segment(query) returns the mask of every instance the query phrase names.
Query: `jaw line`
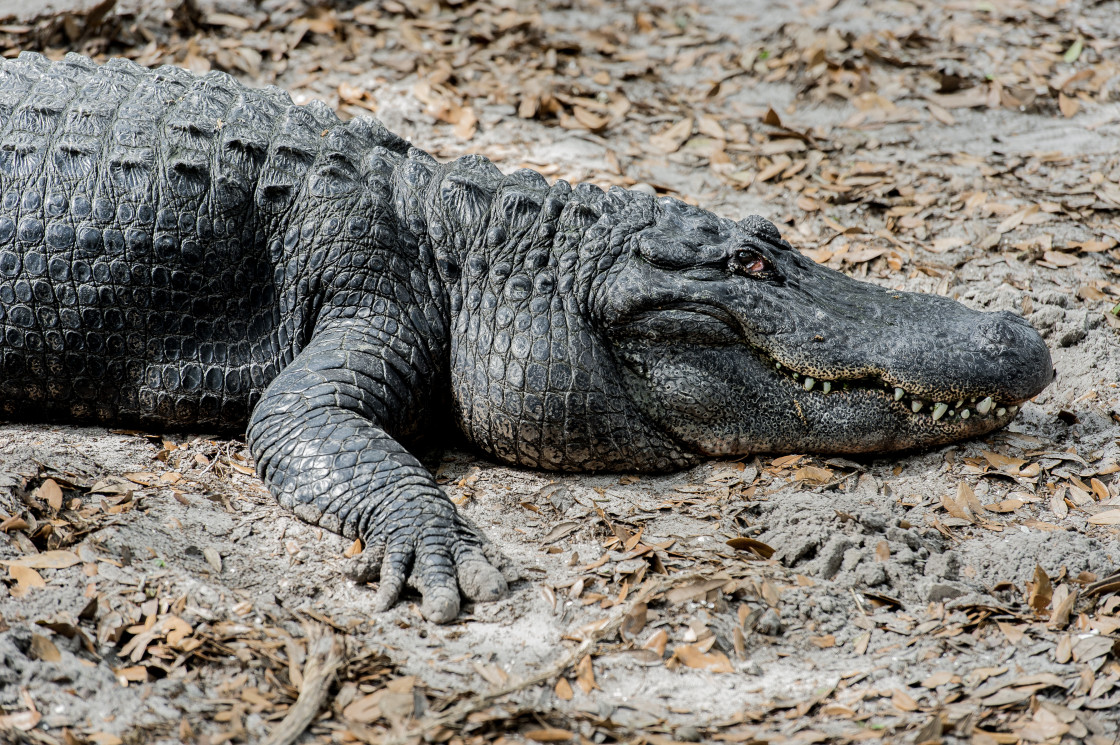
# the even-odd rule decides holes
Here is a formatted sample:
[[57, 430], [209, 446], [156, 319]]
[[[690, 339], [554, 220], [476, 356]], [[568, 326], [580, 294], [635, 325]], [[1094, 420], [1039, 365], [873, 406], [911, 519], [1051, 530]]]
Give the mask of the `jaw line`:
[[[877, 372], [869, 370], [863, 375], [834, 379], [814, 378], [780, 362], [768, 348], [752, 341], [745, 327], [732, 315], [719, 306], [699, 301], [677, 301], [660, 307], [643, 309], [628, 315], [618, 326], [624, 328], [663, 311], [675, 311], [706, 316], [723, 324], [738, 338], [738, 343], [752, 354], [777, 377], [804, 394], [843, 397], [853, 390], [881, 396], [884, 403], [902, 420], [933, 433], [943, 432], [960, 427], [978, 435], [1004, 426], [1015, 418], [1024, 400], [998, 400], [990, 396], [973, 396], [960, 399], [953, 394], [931, 394], [919, 396], [896, 385]], [[813, 383], [805, 388], [811, 378]], [[967, 431], [959, 436], [968, 436]]]

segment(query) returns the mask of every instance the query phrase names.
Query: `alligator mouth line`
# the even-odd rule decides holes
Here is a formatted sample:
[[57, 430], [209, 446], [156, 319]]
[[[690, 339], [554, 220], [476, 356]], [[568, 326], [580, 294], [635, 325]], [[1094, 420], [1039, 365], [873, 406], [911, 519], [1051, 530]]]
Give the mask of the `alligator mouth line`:
[[[816, 392], [821, 395], [836, 395], [854, 391], [865, 391], [884, 395], [899, 408], [904, 408], [911, 419], [944, 425], [969, 421], [992, 421], [1013, 418], [1018, 412], [1022, 401], [998, 401], [992, 396], [937, 400], [920, 396], [885, 381], [871, 377], [836, 380], [828, 380], [798, 372], [779, 362], [765, 349], [753, 342], [731, 315], [717, 308], [701, 303], [680, 303], [668, 308], [660, 307], [660, 311], [678, 311], [686, 314], [707, 316], [726, 326], [737, 338], [738, 343], [746, 346], [766, 365], [778, 375], [807, 392]], [[636, 314], [628, 320], [632, 323], [642, 315]]]
[[981, 398], [977, 396], [955, 400], [938, 401], [917, 396], [901, 388], [882, 381], [869, 378], [846, 380], [826, 380], [799, 373], [762, 353], [763, 359], [767, 360], [776, 372], [807, 392], [816, 391], [823, 395], [830, 395], [857, 390], [879, 392], [889, 397], [891, 401], [908, 409], [911, 416], [926, 418], [933, 422], [965, 421], [971, 419], [1002, 418], [1015, 415], [1020, 407], [1016, 404], [997, 401], [990, 396]]

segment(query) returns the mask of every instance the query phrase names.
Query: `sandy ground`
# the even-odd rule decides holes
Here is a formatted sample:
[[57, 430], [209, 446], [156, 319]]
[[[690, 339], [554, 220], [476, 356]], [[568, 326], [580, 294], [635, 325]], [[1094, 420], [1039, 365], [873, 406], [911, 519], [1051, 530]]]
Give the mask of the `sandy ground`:
[[[950, 295], [975, 308], [1023, 313], [1050, 343], [1059, 376], [1004, 432], [930, 452], [861, 459], [771, 455], [710, 463], [671, 476], [563, 476], [499, 467], [461, 445], [427, 455], [451, 496], [508, 558], [509, 598], [468, 607], [458, 623], [438, 627], [421, 619], [412, 596], [384, 615], [368, 612], [372, 589], [346, 581], [348, 541], [309, 526], [277, 507], [253, 475], [245, 444], [200, 433], [129, 433], [51, 425], [0, 424], [0, 559], [14, 562], [0, 585], [0, 727], [13, 742], [258, 742], [277, 725], [300, 688], [307, 623], [326, 624], [346, 642], [348, 664], [304, 742], [478, 739], [776, 742], [1117, 742], [1120, 715], [1120, 581], [1103, 582], [1120, 569], [1120, 343], [1109, 310], [1120, 301], [1119, 82], [1102, 61], [1117, 49], [1089, 45], [1060, 74], [1097, 64], [1097, 89], [1058, 99], [1042, 85], [1036, 101], [1010, 106], [995, 85], [1019, 51], [1049, 44], [1060, 68], [1074, 39], [1105, 39], [1120, 17], [1109, 3], [1014, 4], [1001, 14], [962, 5], [713, 2], [649, 9], [634, 4], [556, 3], [539, 17], [549, 36], [628, 66], [627, 54], [647, 53], [649, 70], [625, 78], [630, 124], [568, 129], [561, 118], [521, 118], [517, 96], [472, 101], [475, 123], [463, 124], [406, 64], [389, 74], [358, 59], [331, 65], [332, 36], [315, 31], [301, 45], [238, 75], [252, 83], [273, 82], [356, 115], [364, 107], [439, 157], [482, 152], [507, 169], [531, 164], [553, 178], [654, 186], [734, 218], [762, 213], [816, 259], [886, 286]], [[894, 79], [916, 61], [852, 54], [844, 38], [917, 39], [924, 33], [972, 53], [940, 60], [936, 71], [978, 80], [979, 103], [958, 106], [933, 82], [921, 96]], [[127, 19], [115, 26], [141, 59], [189, 64], [237, 47], [236, 5], [204, 6], [217, 42], [161, 46], [158, 22], [149, 47]], [[696, 47], [751, 62], [733, 74], [688, 55]], [[326, 11], [268, 3], [248, 10], [324, 21]], [[798, 136], [774, 137], [768, 107]], [[37, 31], [54, 55], [64, 49], [57, 35]], [[592, 74], [573, 57], [569, 77]]]

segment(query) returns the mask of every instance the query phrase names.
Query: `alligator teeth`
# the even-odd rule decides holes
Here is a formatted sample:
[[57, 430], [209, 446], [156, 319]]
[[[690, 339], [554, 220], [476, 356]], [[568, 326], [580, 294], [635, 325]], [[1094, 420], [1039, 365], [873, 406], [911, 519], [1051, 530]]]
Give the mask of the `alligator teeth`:
[[[900, 402], [915, 414], [928, 410], [933, 421], [958, 419], [963, 421], [976, 416], [986, 416], [990, 413], [1001, 418], [1009, 414], [1013, 416], [1019, 411], [1019, 406], [997, 407], [992, 397], [971, 396], [955, 401], [937, 402], [921, 399], [899, 387], [880, 382], [880, 390], [892, 397], [895, 402]], [[825, 394], [856, 389], [863, 390], [867, 387], [860, 381], [853, 385], [850, 381], [824, 381], [795, 371], [774, 360], [774, 368], [790, 378], [806, 392], [818, 390]]]

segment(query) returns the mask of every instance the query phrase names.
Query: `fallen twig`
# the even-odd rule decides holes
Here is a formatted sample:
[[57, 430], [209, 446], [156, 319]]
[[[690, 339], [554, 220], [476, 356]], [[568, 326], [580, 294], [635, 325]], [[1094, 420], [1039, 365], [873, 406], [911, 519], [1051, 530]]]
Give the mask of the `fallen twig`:
[[307, 624], [307, 658], [303, 672], [303, 682], [298, 698], [281, 722], [261, 745], [292, 745], [316, 717], [321, 709], [339, 669], [343, 663], [343, 640], [325, 625]]

